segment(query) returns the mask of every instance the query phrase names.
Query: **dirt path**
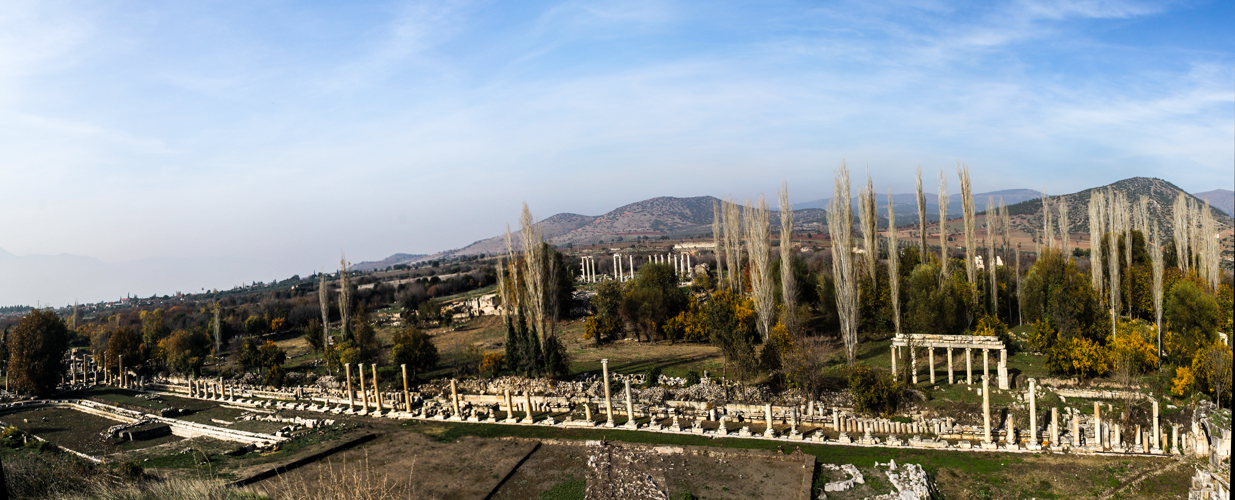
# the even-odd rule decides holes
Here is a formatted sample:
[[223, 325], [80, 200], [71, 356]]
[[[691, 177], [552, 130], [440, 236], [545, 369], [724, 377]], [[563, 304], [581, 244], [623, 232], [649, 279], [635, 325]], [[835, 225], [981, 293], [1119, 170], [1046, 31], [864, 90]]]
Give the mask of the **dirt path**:
[[1100, 497], [1099, 500], [1109, 500], [1115, 496], [1137, 486], [1144, 481], [1167, 473], [1179, 468], [1184, 462], [1180, 461], [1176, 461], [1164, 467], [1150, 469], [1142, 472], [1132, 479], [1124, 484], [1109, 490]]

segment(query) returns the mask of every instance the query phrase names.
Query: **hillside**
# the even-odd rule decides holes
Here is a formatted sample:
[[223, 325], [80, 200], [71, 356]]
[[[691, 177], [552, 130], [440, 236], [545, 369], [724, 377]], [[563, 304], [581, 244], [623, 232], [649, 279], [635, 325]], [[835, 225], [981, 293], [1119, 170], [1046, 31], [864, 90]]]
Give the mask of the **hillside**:
[[[1173, 227], [1173, 204], [1179, 193], [1184, 193], [1193, 198], [1195, 202], [1204, 203], [1200, 199], [1165, 180], [1155, 178], [1135, 177], [1115, 182], [1109, 185], [1084, 190], [1070, 194], [1047, 197], [1052, 207], [1057, 207], [1059, 200], [1067, 200], [1069, 207], [1069, 225], [1071, 233], [1087, 233], [1089, 225], [1088, 204], [1092, 193], [1096, 190], [1110, 189], [1124, 193], [1131, 202], [1146, 197], [1149, 201], [1149, 213], [1151, 220], [1156, 220], [1163, 231], [1169, 234]], [[1041, 229], [1042, 219], [1042, 200], [1029, 200], [1008, 207], [1017, 228], [1032, 233]], [[1221, 209], [1210, 206], [1220, 227], [1228, 227], [1232, 226], [1232, 218]]]
[[1204, 200], [1208, 200], [1211, 206], [1217, 207], [1225, 211], [1228, 215], [1235, 216], [1235, 191], [1224, 189], [1217, 189], [1212, 191], [1193, 193], [1196, 197]]

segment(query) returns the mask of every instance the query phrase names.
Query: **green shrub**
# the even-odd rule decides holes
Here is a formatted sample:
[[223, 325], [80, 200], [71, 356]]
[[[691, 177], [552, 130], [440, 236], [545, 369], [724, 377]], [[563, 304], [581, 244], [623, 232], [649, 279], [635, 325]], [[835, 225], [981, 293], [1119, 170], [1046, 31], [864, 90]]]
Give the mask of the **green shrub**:
[[659, 386], [659, 379], [662, 373], [661, 367], [653, 365], [646, 373], [646, 378], [645, 385], [649, 387], [655, 386]]
[[687, 387], [699, 384], [701, 379], [700, 374], [696, 371], [691, 370], [687, 373], [685, 377], [685, 384]]
[[876, 414], [889, 414], [897, 411], [902, 399], [903, 391], [899, 383], [893, 380], [889, 371], [874, 369], [866, 365], [859, 363], [849, 367], [849, 387], [854, 398], [856, 407], [860, 411]]

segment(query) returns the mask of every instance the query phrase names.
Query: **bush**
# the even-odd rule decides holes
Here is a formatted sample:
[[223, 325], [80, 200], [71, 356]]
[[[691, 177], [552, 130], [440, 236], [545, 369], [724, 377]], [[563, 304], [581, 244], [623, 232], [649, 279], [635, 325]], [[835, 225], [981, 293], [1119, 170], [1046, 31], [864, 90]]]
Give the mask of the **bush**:
[[700, 374], [696, 371], [691, 371], [687, 372], [685, 379], [685, 385], [687, 387], [699, 384], [701, 380]]
[[899, 407], [903, 394], [900, 384], [893, 380], [890, 372], [871, 368], [858, 362], [848, 369], [849, 387], [854, 399], [857, 410], [874, 414], [889, 414], [895, 412]]
[[660, 367], [654, 365], [646, 372], [645, 377], [646, 375], [645, 385], [649, 387], [658, 386], [660, 382], [659, 381], [662, 372]]

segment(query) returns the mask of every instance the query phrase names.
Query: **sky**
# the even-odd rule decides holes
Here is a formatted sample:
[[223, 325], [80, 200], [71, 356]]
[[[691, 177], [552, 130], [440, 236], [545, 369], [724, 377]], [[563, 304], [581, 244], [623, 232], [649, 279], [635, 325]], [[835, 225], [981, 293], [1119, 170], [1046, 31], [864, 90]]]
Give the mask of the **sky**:
[[657, 196], [772, 196], [784, 180], [798, 202], [831, 196], [833, 170], [844, 161], [859, 174], [869, 168], [879, 191], [910, 192], [917, 165], [933, 180], [942, 167], [954, 181], [958, 160], [970, 166], [975, 192], [1023, 187], [1064, 194], [1134, 176], [1162, 177], [1193, 193], [1235, 186], [1235, 3], [1227, 1], [731, 2], [283, 2], [71, 2], [6, 0], [0, 9], [0, 261], [40, 255], [74, 255], [110, 271], [46, 277], [29, 271], [0, 273], [0, 305], [90, 301], [217, 288], [336, 269], [342, 252], [353, 262], [460, 247], [515, 224], [523, 201], [541, 218], [563, 211], [597, 216], [621, 205]]

